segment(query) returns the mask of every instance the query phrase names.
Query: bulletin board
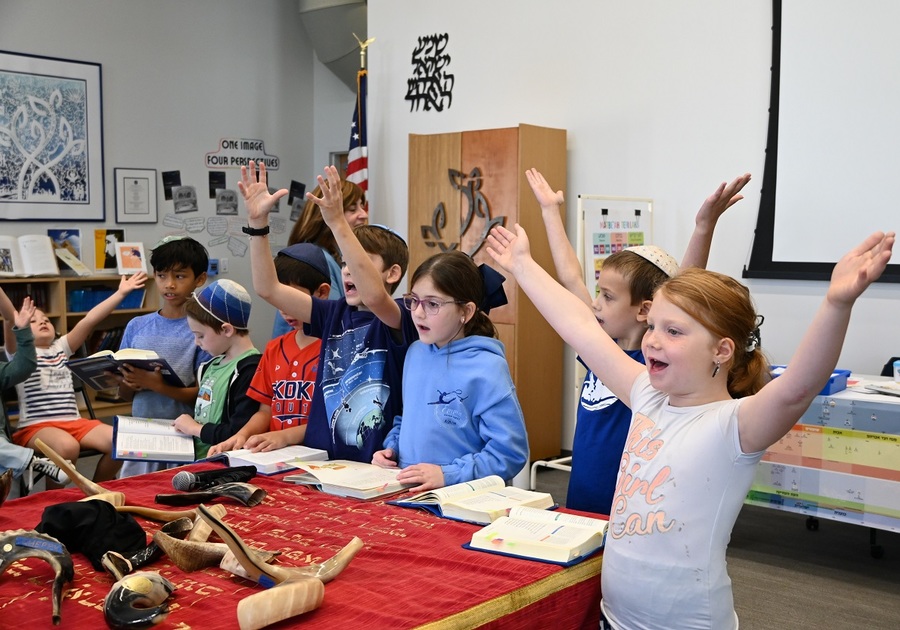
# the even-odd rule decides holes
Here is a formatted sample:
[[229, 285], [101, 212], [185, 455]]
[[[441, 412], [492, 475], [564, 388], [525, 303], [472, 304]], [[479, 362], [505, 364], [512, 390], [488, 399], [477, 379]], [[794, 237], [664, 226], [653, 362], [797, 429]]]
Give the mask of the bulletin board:
[[578, 254], [582, 262], [586, 285], [592, 297], [596, 297], [598, 291], [597, 281], [604, 259], [612, 254], [632, 246], [652, 244], [652, 199], [641, 198], [614, 197], [582, 194], [578, 196], [577, 208], [578, 224]]

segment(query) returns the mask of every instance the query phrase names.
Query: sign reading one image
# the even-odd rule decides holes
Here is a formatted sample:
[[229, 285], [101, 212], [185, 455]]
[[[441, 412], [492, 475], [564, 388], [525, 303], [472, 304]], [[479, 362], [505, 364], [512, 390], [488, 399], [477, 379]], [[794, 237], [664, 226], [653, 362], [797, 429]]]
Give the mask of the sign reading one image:
[[205, 165], [209, 168], [219, 169], [224, 168], [238, 168], [249, 165], [251, 159], [258, 164], [265, 164], [267, 170], [273, 171], [278, 170], [281, 159], [277, 156], [266, 154], [263, 140], [242, 138], [222, 138], [216, 151], [207, 153], [205, 157]]

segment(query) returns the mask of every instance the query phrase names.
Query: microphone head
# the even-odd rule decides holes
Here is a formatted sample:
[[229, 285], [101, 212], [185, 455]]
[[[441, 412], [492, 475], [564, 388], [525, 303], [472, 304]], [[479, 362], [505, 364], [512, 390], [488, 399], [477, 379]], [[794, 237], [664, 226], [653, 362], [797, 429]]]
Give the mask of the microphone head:
[[173, 489], [181, 491], [191, 491], [195, 490], [198, 483], [197, 477], [194, 473], [187, 471], [179, 471], [172, 479]]

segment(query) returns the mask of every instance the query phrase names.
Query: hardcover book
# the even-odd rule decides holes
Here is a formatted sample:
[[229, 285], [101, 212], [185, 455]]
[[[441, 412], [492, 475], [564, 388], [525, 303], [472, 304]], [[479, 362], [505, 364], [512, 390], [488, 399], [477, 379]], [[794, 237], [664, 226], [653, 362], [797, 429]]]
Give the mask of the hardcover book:
[[119, 460], [158, 461], [165, 462], [193, 462], [195, 458], [193, 437], [176, 431], [173, 419], [142, 418], [129, 416], [115, 416], [113, 427], [113, 458]]
[[170, 384], [177, 387], [186, 387], [165, 359], [158, 356], [154, 351], [126, 348], [113, 352], [109, 350], [101, 350], [87, 357], [71, 359], [66, 362], [66, 366], [88, 386], [97, 390], [107, 389], [118, 386], [119, 382], [115, 375], [120, 372], [122, 364], [127, 364], [139, 369], [153, 371], [158, 369], [165, 380]]

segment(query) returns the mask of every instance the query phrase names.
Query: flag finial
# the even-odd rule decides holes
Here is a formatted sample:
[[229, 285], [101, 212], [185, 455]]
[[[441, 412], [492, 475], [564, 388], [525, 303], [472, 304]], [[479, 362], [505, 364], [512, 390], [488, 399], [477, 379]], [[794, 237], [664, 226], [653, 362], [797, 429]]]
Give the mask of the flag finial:
[[365, 41], [360, 40], [358, 36], [354, 32], [353, 35], [357, 42], [360, 48], [360, 69], [366, 69], [366, 50], [370, 44], [371, 44], [375, 41], [374, 37], [366, 39]]

